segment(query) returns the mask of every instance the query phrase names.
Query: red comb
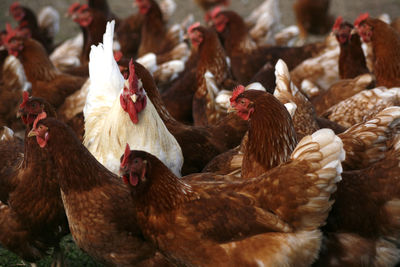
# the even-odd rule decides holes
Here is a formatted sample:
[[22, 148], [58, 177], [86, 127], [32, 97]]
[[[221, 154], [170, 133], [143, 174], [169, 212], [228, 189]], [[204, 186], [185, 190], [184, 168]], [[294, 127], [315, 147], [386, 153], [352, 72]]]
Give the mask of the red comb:
[[231, 99], [230, 97], [230, 102], [234, 102], [240, 94], [244, 92], [245, 91], [245, 87], [243, 85], [239, 85], [234, 89]]
[[2, 40], [4, 44], [7, 44], [13, 37], [17, 36], [18, 31], [13, 29], [9, 23], [6, 23], [6, 28], [7, 34], [2, 36]]
[[364, 14], [360, 14], [358, 18], [354, 21], [354, 26], [357, 27], [358, 27], [360, 23], [361, 23], [368, 18], [369, 18], [369, 13], [362, 13]]
[[88, 4], [85, 4], [81, 5], [81, 6], [78, 11], [78, 13], [80, 13], [85, 10], [88, 9], [89, 9], [89, 8]]
[[43, 112], [38, 115], [35, 120], [33, 125], [33, 129], [36, 129], [37, 123], [41, 120], [45, 119], [47, 116], [46, 112], [43, 111]]
[[332, 29], [332, 30], [336, 31], [334, 30], [339, 30], [341, 25], [343, 21], [343, 17], [342, 16], [338, 16], [336, 20]]
[[20, 105], [20, 107], [19, 105], [20, 109], [24, 108], [29, 98], [29, 93], [26, 91], [24, 91], [23, 94], [23, 101]]
[[123, 54], [121, 51], [114, 51], [113, 53], [115, 61], [117, 62], [122, 58]]
[[215, 7], [211, 12], [211, 17], [214, 18], [221, 12], [221, 7], [219, 6]]
[[11, 4], [9, 8], [9, 10], [10, 12], [14, 10], [19, 7], [20, 7], [20, 3], [19, 2], [15, 2]]
[[69, 8], [68, 9], [68, 14], [72, 15], [74, 13], [78, 11], [81, 6], [81, 4], [77, 2], [76, 2], [72, 4], [71, 4]]
[[123, 159], [120, 166], [123, 167], [125, 167], [127, 163], [128, 158], [131, 152], [130, 151], [130, 147], [128, 143], [127, 142], [124, 154]]
[[191, 33], [193, 30], [194, 29], [200, 26], [200, 22], [196, 22], [194, 23], [190, 26], [189, 26], [187, 31], [189, 32], [187, 33]]
[[131, 59], [129, 63], [129, 76], [128, 80], [130, 88], [136, 94], [138, 91], [138, 81], [137, 77], [135, 73], [135, 68], [133, 63], [133, 59]]

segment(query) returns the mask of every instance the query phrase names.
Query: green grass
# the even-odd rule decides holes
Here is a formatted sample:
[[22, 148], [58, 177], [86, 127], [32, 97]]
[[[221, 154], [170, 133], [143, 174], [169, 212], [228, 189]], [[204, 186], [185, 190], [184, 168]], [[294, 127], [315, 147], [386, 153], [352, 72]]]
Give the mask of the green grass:
[[[79, 267], [83, 266], [90, 267], [101, 267], [102, 265], [98, 264], [89, 256], [77, 247], [74, 242], [71, 236], [69, 235], [62, 240], [61, 244], [61, 248], [64, 253], [65, 265], [69, 267]], [[0, 267], [5, 267], [24, 266], [24, 262], [16, 255], [3, 248], [0, 247]], [[37, 262], [37, 267], [47, 267], [51, 266], [52, 260], [52, 256], [48, 256]]]

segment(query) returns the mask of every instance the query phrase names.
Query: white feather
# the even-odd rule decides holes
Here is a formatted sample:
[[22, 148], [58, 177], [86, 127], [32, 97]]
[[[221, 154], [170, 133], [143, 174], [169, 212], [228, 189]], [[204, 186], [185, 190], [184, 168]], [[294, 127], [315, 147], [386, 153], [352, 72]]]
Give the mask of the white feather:
[[[138, 115], [139, 122], [136, 124], [132, 123], [128, 113], [123, 110], [120, 103], [120, 93], [122, 92], [125, 82], [114, 59], [112, 47], [113, 41], [114, 21], [107, 23], [106, 31], [103, 37], [103, 43], [97, 46], [93, 46], [90, 54], [89, 71], [91, 81], [87, 98], [84, 110], [85, 122], [85, 133], [84, 144], [88, 149], [96, 158], [101, 163], [114, 173], [118, 173], [120, 162], [120, 157], [124, 152], [127, 142], [132, 149], [147, 151], [157, 157], [178, 176], [180, 176], [180, 170], [183, 164], [183, 157], [181, 149], [178, 143], [168, 130], [155, 109], [149, 98], [147, 98], [147, 105]], [[140, 79], [137, 86], [142, 87]]]

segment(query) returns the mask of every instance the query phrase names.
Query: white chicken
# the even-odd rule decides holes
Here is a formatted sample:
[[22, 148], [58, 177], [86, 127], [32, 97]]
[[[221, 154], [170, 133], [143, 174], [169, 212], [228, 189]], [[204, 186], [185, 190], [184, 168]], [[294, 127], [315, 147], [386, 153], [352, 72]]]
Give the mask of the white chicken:
[[134, 149], [147, 151], [157, 157], [176, 174], [180, 177], [180, 172], [183, 162], [183, 157], [181, 149], [175, 138], [170, 133], [159, 116], [151, 101], [147, 97], [141, 82], [135, 75], [134, 66], [131, 61], [129, 68], [130, 72], [129, 80], [125, 81], [114, 58], [112, 49], [115, 21], [107, 22], [106, 31], [103, 37], [103, 44], [91, 47], [89, 67], [90, 78], [91, 82], [84, 110], [85, 124], [85, 131], [84, 144], [95, 157], [112, 172], [118, 173], [120, 162], [120, 158], [123, 153], [127, 143]]

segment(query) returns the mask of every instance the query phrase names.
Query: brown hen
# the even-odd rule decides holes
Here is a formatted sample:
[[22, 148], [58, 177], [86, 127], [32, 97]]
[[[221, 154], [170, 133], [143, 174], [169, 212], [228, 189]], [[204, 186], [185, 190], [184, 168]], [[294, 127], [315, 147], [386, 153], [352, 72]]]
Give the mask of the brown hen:
[[369, 17], [368, 13], [360, 15], [355, 21], [354, 24], [364, 43], [371, 43], [374, 55], [373, 68], [376, 79], [377, 86], [393, 87], [400, 86], [400, 33], [396, 31], [393, 27], [378, 19]]
[[[122, 159], [121, 172], [124, 182], [129, 185], [134, 202], [139, 225], [144, 235], [170, 259], [180, 265], [220, 266], [224, 265], [233, 266], [243, 265], [248, 266], [262, 263], [268, 266], [280, 265], [283, 256], [289, 265], [306, 266], [312, 263], [319, 248], [318, 227], [323, 224], [331, 203], [329, 199], [330, 192], [335, 191], [335, 184], [340, 178], [340, 162], [344, 156], [339, 139], [329, 130], [324, 130], [304, 139], [293, 153], [291, 163], [284, 164], [259, 177], [240, 181], [227, 181], [213, 174], [199, 174], [203, 180], [191, 181], [191, 176], [180, 180], [160, 161], [150, 154], [142, 151], [130, 151], [128, 147]], [[300, 253], [291, 254], [292, 249]], [[329, 153], [330, 159], [325, 158]]]

